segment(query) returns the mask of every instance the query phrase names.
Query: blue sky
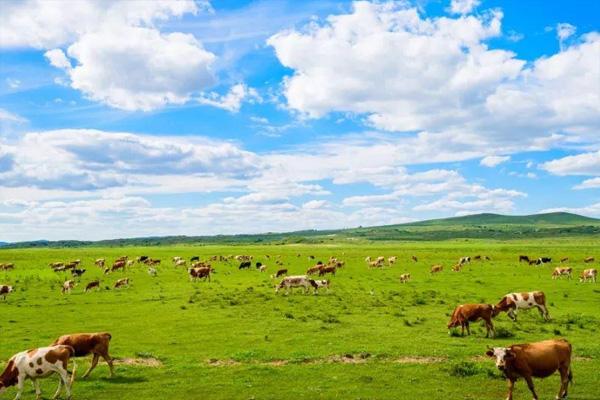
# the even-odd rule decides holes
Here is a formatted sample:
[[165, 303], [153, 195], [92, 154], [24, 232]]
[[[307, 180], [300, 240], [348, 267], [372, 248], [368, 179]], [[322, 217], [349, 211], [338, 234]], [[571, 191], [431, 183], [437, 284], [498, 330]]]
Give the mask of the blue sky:
[[109, 1], [47, 2], [30, 0], [2, 2], [0, 16], [0, 241], [47, 239], [95, 239], [154, 235], [240, 233], [363, 226], [485, 212], [520, 214], [564, 210], [600, 218], [600, 3], [592, 1], [561, 1], [423, 0], [390, 2], [306, 1]]

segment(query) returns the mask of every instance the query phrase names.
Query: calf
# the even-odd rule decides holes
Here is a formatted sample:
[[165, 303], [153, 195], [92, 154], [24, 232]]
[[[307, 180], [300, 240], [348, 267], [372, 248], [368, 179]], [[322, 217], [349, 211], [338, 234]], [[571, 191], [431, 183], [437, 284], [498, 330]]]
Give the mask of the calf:
[[86, 378], [97, 365], [100, 356], [106, 361], [109, 366], [111, 378], [114, 374], [113, 360], [109, 353], [109, 345], [112, 337], [110, 333], [104, 332], [99, 333], [81, 333], [64, 335], [55, 340], [53, 345], [64, 345], [72, 347], [74, 350], [73, 357], [83, 357], [92, 354], [93, 356], [91, 365], [82, 378]]
[[488, 304], [464, 304], [456, 307], [453, 312], [450, 321], [447, 326], [450, 329], [461, 325], [462, 330], [461, 335], [464, 336], [465, 327], [469, 336], [470, 334], [470, 330], [469, 323], [478, 321], [479, 320], [484, 320], [486, 327], [486, 338], [489, 337], [490, 333], [495, 337], [495, 330], [492, 321], [492, 319], [496, 314], [495, 306]]
[[430, 273], [433, 274], [438, 273], [443, 271], [443, 265], [437, 264], [431, 267]]
[[546, 304], [546, 300], [544, 292], [538, 291], [533, 292], [513, 293], [505, 295], [496, 306], [497, 312], [507, 312], [507, 315], [514, 321], [516, 321], [517, 313], [518, 309], [529, 309], [535, 307], [537, 307], [545, 321], [550, 319]]
[[410, 273], [405, 273], [400, 276], [400, 283], [406, 283], [410, 281], [411, 277]]
[[71, 291], [75, 286], [75, 281], [71, 280], [68, 280], [63, 283], [63, 285], [61, 291], [62, 294], [70, 293]]
[[0, 295], [5, 301], [6, 299], [7, 294], [8, 294], [14, 291], [13, 286], [4, 285], [0, 285]]
[[584, 263], [591, 263], [595, 261], [595, 258], [591, 256], [590, 257], [586, 257], [584, 260]]
[[572, 268], [570, 267], [556, 267], [552, 273], [552, 278], [553, 280], [561, 277], [562, 276], [567, 276], [569, 280], [570, 279], [572, 278]]
[[98, 280], [94, 280], [96, 281], [89, 282], [86, 286], [84, 292], [86, 292], [86, 293], [94, 288], [96, 288], [100, 289], [100, 281]]
[[67, 370], [68, 363], [75, 352], [71, 346], [61, 345], [38, 348], [18, 353], [11, 357], [0, 377], [0, 394], [5, 391], [7, 387], [17, 385], [17, 393], [15, 400], [19, 400], [23, 392], [25, 380], [29, 379], [32, 380], [35, 390], [37, 399], [41, 399], [41, 391], [38, 379], [46, 378], [55, 373], [59, 375], [59, 386], [53, 398], [57, 398], [60, 394], [64, 385], [67, 399], [71, 399], [71, 390], [75, 375], [76, 364], [73, 362], [73, 371], [72, 373]]
[[513, 400], [513, 391], [516, 380], [520, 377], [524, 378], [532, 394], [534, 400], [538, 399], [534, 386], [532, 378], [545, 378], [553, 374], [558, 370], [561, 377], [561, 384], [556, 399], [567, 399], [568, 384], [572, 382], [573, 376], [570, 366], [572, 350], [571, 344], [566, 339], [554, 339], [528, 344], [518, 344], [507, 347], [497, 347], [487, 350], [486, 355], [496, 359], [496, 366], [504, 375], [508, 381], [509, 386], [507, 400]]
[[119, 279], [115, 282], [114, 287], [116, 289], [124, 287], [129, 287], [129, 278], [123, 278]]
[[586, 282], [590, 280], [595, 283], [596, 281], [597, 274], [597, 270], [592, 268], [593, 269], [587, 269], [581, 272], [580, 277], [580, 282]]
[[307, 293], [311, 285], [315, 290], [319, 288], [318, 287], [314, 280], [309, 278], [305, 275], [301, 275], [299, 276], [289, 276], [284, 278], [276, 288], [276, 293], [278, 293], [280, 289], [285, 288], [286, 290], [286, 294], [288, 294], [290, 288], [299, 287], [304, 287], [304, 293]]

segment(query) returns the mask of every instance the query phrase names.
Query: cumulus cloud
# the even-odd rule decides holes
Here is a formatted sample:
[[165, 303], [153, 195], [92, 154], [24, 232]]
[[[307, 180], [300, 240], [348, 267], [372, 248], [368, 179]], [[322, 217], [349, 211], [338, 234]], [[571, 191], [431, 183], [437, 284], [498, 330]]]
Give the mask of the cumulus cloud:
[[600, 151], [584, 153], [553, 160], [541, 164], [541, 168], [553, 174], [561, 176], [570, 175], [600, 175]]
[[587, 206], [579, 207], [563, 207], [549, 208], [541, 211], [542, 213], [561, 212], [567, 212], [589, 216], [594, 217], [600, 217], [600, 203], [595, 203]]
[[450, 12], [456, 14], [467, 14], [480, 5], [480, 0], [452, 0], [450, 6]]
[[480, 160], [480, 165], [491, 168], [496, 166], [509, 160], [510, 160], [510, 156], [487, 156]]
[[564, 47], [564, 43], [566, 40], [574, 35], [576, 31], [576, 27], [568, 23], [558, 23], [556, 27], [557, 39], [558, 37], [561, 49]]
[[289, 108], [311, 118], [318, 118], [332, 112], [348, 112], [365, 117], [366, 123], [383, 130], [410, 132], [427, 132], [432, 135], [450, 135], [468, 141], [495, 146], [511, 144], [548, 146], [559, 137], [581, 142], [598, 140], [596, 132], [600, 126], [599, 64], [600, 34], [590, 33], [582, 36], [580, 41], [551, 56], [538, 59], [529, 65], [509, 51], [488, 48], [486, 40], [501, 35], [502, 13], [497, 10], [484, 12], [479, 15], [430, 18], [423, 17], [416, 8], [407, 8], [400, 3], [355, 2], [351, 13], [329, 16], [325, 22], [313, 22], [299, 30], [282, 31], [268, 40], [280, 62], [294, 72], [284, 80], [283, 91]]
[[256, 90], [242, 83], [240, 83], [231, 87], [228, 93], [222, 96], [220, 96], [214, 92], [208, 95], [202, 96], [198, 98], [198, 102], [202, 104], [210, 105], [215, 107], [224, 109], [231, 112], [238, 112], [240, 109], [243, 101], [255, 102], [261, 102], [262, 99]]
[[0, 108], [0, 123], [3, 121], [15, 123], [22, 123], [27, 121], [26, 119], [16, 114], [12, 113], [7, 110]]

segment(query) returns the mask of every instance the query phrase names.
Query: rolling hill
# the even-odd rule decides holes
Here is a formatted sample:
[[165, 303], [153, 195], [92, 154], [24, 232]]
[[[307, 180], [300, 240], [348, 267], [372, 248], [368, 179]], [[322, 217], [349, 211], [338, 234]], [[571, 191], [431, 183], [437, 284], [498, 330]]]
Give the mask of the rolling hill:
[[125, 246], [148, 246], [186, 244], [194, 245], [211, 244], [255, 244], [318, 243], [358, 241], [419, 241], [461, 239], [488, 239], [505, 240], [531, 238], [562, 237], [600, 235], [600, 220], [571, 213], [558, 212], [520, 216], [513, 216], [487, 213], [456, 217], [421, 221], [402, 224], [331, 230], [311, 230], [277, 233], [201, 236], [177, 236], [130, 238], [95, 241], [81, 241], [71, 240], [51, 241], [43, 240], [2, 244], [1, 248], [62, 247], [106, 246], [112, 247]]

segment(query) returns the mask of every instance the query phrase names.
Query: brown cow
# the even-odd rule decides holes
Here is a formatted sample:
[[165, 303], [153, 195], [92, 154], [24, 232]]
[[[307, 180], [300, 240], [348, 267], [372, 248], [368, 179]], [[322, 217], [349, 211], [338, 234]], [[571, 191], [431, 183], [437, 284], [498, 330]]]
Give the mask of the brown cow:
[[115, 289], [123, 287], [129, 287], [129, 278], [123, 278], [119, 279], [115, 282], [114, 287]]
[[211, 279], [210, 274], [213, 268], [207, 267], [195, 267], [197, 268], [192, 268], [188, 269], [188, 272], [192, 281], [202, 278], [206, 281], [208, 279], [209, 283]]
[[13, 270], [14, 268], [14, 264], [12, 263], [3, 263], [1, 264], [0, 265], [0, 270], [8, 271], [9, 270]]
[[314, 266], [309, 268], [308, 269], [306, 273], [308, 275], [319, 273], [324, 266], [323, 264], [318, 264]]
[[126, 260], [117, 260], [119, 261], [115, 261], [112, 266], [110, 271], [113, 272], [114, 272], [120, 269], [125, 270], [126, 264]]
[[447, 326], [450, 329], [461, 325], [462, 331], [461, 335], [464, 336], [465, 327], [469, 336], [470, 334], [470, 330], [469, 323], [478, 321], [480, 319], [484, 321], [486, 326], [486, 339], [492, 332], [492, 337], [495, 337], [495, 330], [492, 321], [492, 319], [496, 314], [495, 306], [488, 304], [464, 304], [456, 307], [453, 312], [450, 321]]
[[414, 262], [418, 262], [418, 258], [417, 257], [413, 255], [412, 257], [411, 255], [411, 258]]
[[96, 288], [100, 289], [100, 281], [98, 280], [94, 280], [96, 281], [89, 282], [86, 286], [84, 292], [86, 292], [86, 293], [91, 290], [91, 289]]
[[284, 275], [288, 273], [288, 270], [286, 269], [281, 269], [277, 271], [274, 277], [277, 278]]
[[463, 266], [462, 264], [454, 264], [456, 265], [452, 266], [452, 271], [456, 272], [460, 272], [462, 270]]
[[319, 276], [323, 276], [329, 273], [330, 273], [335, 276], [337, 267], [333, 266], [325, 266], [319, 270]]
[[432, 266], [430, 272], [431, 274], [438, 273], [443, 271], [443, 265], [437, 264]]
[[113, 360], [109, 353], [109, 345], [112, 337], [110, 333], [104, 332], [99, 333], [81, 333], [65, 335], [58, 338], [52, 345], [66, 345], [71, 346], [75, 350], [74, 357], [83, 357], [93, 353], [92, 362], [88, 370], [83, 376], [85, 379], [97, 365], [100, 356], [106, 361], [109, 366], [110, 372], [110, 377], [114, 376]]
[[498, 347], [487, 350], [486, 355], [496, 359], [496, 366], [504, 375], [508, 381], [509, 386], [507, 400], [512, 400], [514, 384], [519, 377], [523, 377], [533, 395], [534, 400], [538, 399], [534, 386], [532, 378], [546, 378], [558, 370], [561, 377], [561, 384], [556, 399], [567, 399], [568, 385], [572, 382], [573, 376], [570, 365], [572, 350], [571, 344], [566, 339], [552, 339], [534, 343], [513, 345], [509, 347]]

